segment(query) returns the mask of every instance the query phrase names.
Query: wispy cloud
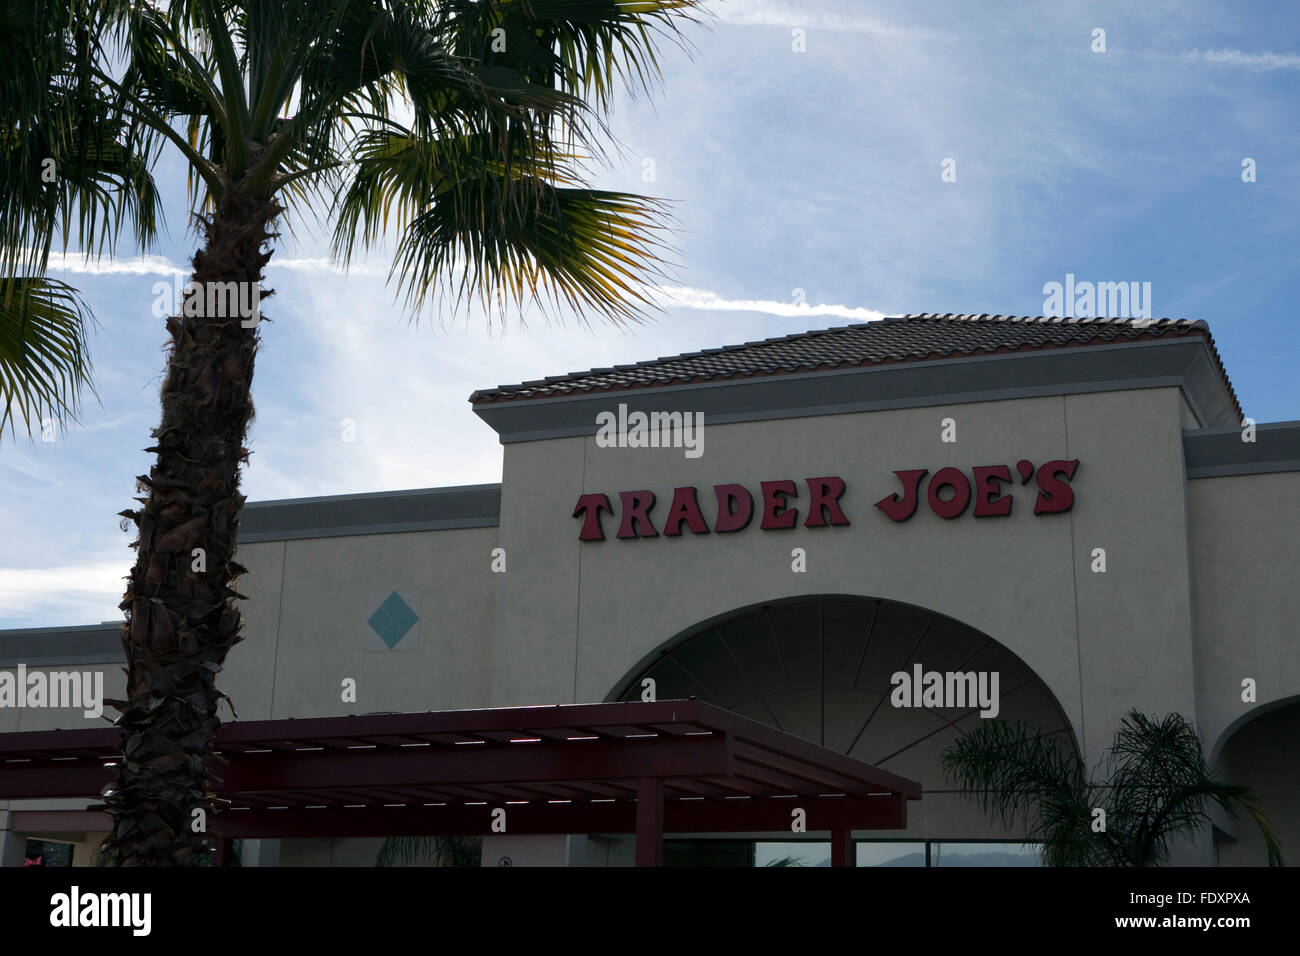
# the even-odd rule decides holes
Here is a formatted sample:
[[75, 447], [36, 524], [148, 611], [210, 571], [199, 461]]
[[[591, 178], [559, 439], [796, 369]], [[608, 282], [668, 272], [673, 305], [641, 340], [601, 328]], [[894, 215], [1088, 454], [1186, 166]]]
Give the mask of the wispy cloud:
[[662, 304], [706, 311], [756, 312], [786, 317], [829, 315], [855, 320], [870, 321], [883, 318], [885, 313], [871, 309], [837, 304], [815, 304], [748, 299], [726, 299], [711, 291], [681, 286], [659, 286], [654, 289], [654, 295]]
[[1279, 70], [1300, 70], [1300, 55], [1269, 52], [1252, 53], [1234, 49], [1204, 50], [1195, 49], [1175, 57], [1183, 62], [1196, 62], [1219, 66], [1243, 68], [1255, 72]]
[[294, 259], [274, 259], [268, 264], [268, 268], [284, 268], [301, 272], [325, 273], [338, 275], [361, 276], [387, 278], [390, 269], [386, 266], [372, 263], [355, 263], [345, 269], [324, 258], [298, 258]]
[[[882, 318], [885, 313], [867, 308], [834, 304], [813, 304], [754, 299], [727, 299], [709, 290], [673, 285], [660, 285], [647, 288], [651, 296], [662, 305], [706, 311], [753, 312], [786, 317], [829, 315], [855, 320], [869, 321]], [[79, 254], [71, 253], [60, 257], [60, 266], [72, 272], [135, 274], [183, 275], [188, 272], [164, 257], [142, 256], [98, 263], [87, 263]], [[353, 265], [347, 272], [323, 258], [299, 258], [272, 261], [267, 268], [284, 268], [300, 273], [373, 278], [387, 278], [388, 268], [380, 264], [362, 263]]]
[[190, 270], [174, 263], [165, 257], [153, 255], [102, 259], [79, 252], [62, 253], [51, 252], [49, 259], [49, 269], [91, 275], [129, 274], [142, 275], [187, 275]]
[[[152, 255], [101, 259], [78, 252], [59, 253], [51, 252], [49, 259], [49, 269], [75, 273], [95, 275], [123, 274], [190, 275], [191, 270], [162, 256]], [[281, 268], [296, 271], [387, 278], [388, 268], [380, 264], [356, 263], [345, 269], [324, 258], [294, 258], [290, 259], [273, 259], [268, 265], [269, 269]]]
[[906, 39], [947, 42], [956, 38], [951, 34], [922, 27], [884, 21], [867, 17], [840, 14], [765, 0], [722, 0], [706, 8], [718, 22], [734, 25], [780, 27], [786, 29], [798, 28], [867, 34], [889, 39]]

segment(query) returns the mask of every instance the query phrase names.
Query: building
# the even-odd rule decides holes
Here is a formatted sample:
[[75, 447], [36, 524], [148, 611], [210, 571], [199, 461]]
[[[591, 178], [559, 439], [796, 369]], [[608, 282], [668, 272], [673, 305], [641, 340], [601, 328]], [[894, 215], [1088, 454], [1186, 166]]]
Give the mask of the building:
[[[239, 545], [247, 638], [232, 651], [222, 680], [241, 721], [623, 700], [668, 699], [694, 697], [921, 784], [901, 830], [858, 833], [857, 861], [1017, 854], [1018, 834], [994, 826], [942, 778], [940, 751], [984, 715], [1033, 722], [1095, 764], [1130, 708], [1192, 717], [1220, 776], [1251, 786], [1292, 856], [1300, 851], [1300, 588], [1300, 422], [1247, 425], [1205, 322], [918, 315], [808, 333], [475, 392], [471, 407], [503, 442], [502, 484], [250, 503]], [[118, 629], [105, 626], [0, 632], [0, 667], [102, 669], [112, 697], [121, 685]], [[630, 837], [512, 834], [485, 837], [484, 863], [630, 863]], [[995, 703], [967, 700], [962, 707], [894, 706], [893, 674], [995, 674]], [[247, 850], [250, 857], [288, 864], [373, 864], [379, 838], [286, 839]], [[1262, 864], [1263, 844], [1250, 821], [1221, 818], [1201, 842], [1178, 848], [1178, 863]], [[33, 837], [79, 840], [79, 861], [96, 838], [63, 830], [34, 832], [36, 812], [83, 810], [86, 800], [12, 800], [5, 826]], [[90, 726], [75, 710], [0, 710], [0, 732]], [[743, 860], [745, 831], [722, 843], [673, 843], [670, 858]]]

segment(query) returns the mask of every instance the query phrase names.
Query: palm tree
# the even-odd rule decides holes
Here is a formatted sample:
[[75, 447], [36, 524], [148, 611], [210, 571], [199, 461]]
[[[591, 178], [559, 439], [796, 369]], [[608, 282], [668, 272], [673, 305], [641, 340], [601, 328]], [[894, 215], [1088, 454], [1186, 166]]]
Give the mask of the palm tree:
[[[188, 166], [192, 215], [200, 241], [181, 309], [165, 322], [170, 339], [150, 474], [138, 477], [140, 507], [121, 514], [138, 527], [135, 562], [122, 604], [128, 681], [118, 720], [124, 738], [118, 781], [104, 796], [115, 825], [108, 846], [122, 865], [193, 865], [208, 851], [194, 810], [212, 811], [210, 747], [219, 727], [216, 676], [241, 631], [235, 555], [254, 357], [259, 346], [263, 273], [279, 230], [292, 216], [321, 218], [333, 227], [333, 253], [340, 263], [396, 234], [392, 277], [413, 314], [446, 300], [456, 308], [477, 301], [499, 311], [536, 301], [619, 322], [635, 321], [651, 302], [644, 285], [660, 275], [665, 209], [658, 200], [585, 186], [585, 157], [601, 156], [608, 112], [618, 88], [650, 90], [658, 76], [655, 46], [663, 36], [678, 41], [699, 0], [170, 0], [13, 0], [3, 50], [37, 49], [36, 69], [19, 68], [23, 102], [4, 111], [3, 143], [31, 166], [53, 153], [59, 170], [87, 180], [8, 192], [24, 170], [6, 167], [3, 233], [7, 282], [42, 271], [53, 234], [104, 241], [131, 227], [141, 245], [153, 239], [157, 197], [149, 173], [162, 151], [178, 154]], [[78, 209], [77, 223], [54, 214]]]
[[[1066, 749], [1058, 738], [1038, 735], [1028, 725], [986, 721], [944, 750], [944, 773], [1004, 827], [1019, 823], [1030, 842], [1041, 841], [1044, 864], [1051, 866], [1153, 866], [1167, 863], [1171, 840], [1194, 835], [1210, 821], [1206, 808], [1213, 803], [1233, 815], [1243, 808], [1253, 817], [1265, 838], [1269, 865], [1283, 866], [1280, 846], [1265, 816], [1254, 806], [1250, 788], [1215, 780], [1193, 726], [1177, 713], [1157, 720], [1133, 709], [1122, 721], [1104, 764], [1106, 782], [1093, 782], [1073, 748]], [[1105, 811], [1104, 829], [1095, 829], [1097, 807]]]

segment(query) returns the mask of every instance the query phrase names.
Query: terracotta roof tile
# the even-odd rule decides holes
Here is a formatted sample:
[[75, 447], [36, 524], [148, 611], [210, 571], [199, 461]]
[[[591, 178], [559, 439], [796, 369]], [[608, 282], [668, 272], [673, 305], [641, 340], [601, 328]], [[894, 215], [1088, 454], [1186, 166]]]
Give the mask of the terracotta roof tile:
[[1176, 336], [1194, 335], [1205, 339], [1240, 416], [1240, 408], [1205, 321], [1181, 319], [1048, 318], [993, 315], [913, 314], [884, 320], [811, 331], [607, 368], [599, 368], [473, 392], [469, 401], [479, 404], [552, 397], [590, 392], [613, 391], [768, 375], [819, 371], [913, 361], [937, 360], [965, 355], [1073, 347]]

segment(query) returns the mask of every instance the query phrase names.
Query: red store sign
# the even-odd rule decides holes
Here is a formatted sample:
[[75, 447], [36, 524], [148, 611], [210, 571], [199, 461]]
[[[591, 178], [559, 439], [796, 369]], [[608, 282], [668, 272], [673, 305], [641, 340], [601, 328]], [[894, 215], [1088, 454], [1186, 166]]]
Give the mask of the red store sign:
[[[1008, 465], [974, 466], [970, 475], [956, 467], [940, 468], [925, 484], [926, 468], [894, 471], [902, 489], [875, 502], [875, 506], [896, 523], [908, 520], [917, 512], [923, 493], [931, 511], [943, 519], [957, 519], [972, 506], [974, 517], [1006, 517], [1012, 513], [1013, 495], [1002, 488], [1017, 481]], [[794, 480], [761, 481], [758, 500], [742, 485], [733, 483], [713, 485], [717, 514], [710, 529], [701, 509], [695, 486], [677, 487], [663, 517], [662, 532], [666, 537], [683, 535], [683, 525], [691, 534], [728, 533], [748, 528], [757, 512], [762, 530], [789, 530], [798, 527], [800, 488]], [[605, 540], [603, 514], [619, 517], [618, 538], [658, 537], [660, 533], [651, 514], [659, 500], [651, 490], [619, 491], [619, 509], [616, 513], [606, 493], [581, 494], [572, 516], [582, 520], [579, 538], [584, 541]], [[1075, 500], [1071, 484], [1080, 460], [1051, 460], [1036, 468], [1027, 458], [1015, 464], [1020, 486], [1034, 482], [1038, 489], [1032, 513], [1039, 515], [1069, 512]], [[805, 478], [807, 497], [803, 527], [816, 528], [851, 524], [839, 503], [847, 487], [843, 477], [829, 476]]]

